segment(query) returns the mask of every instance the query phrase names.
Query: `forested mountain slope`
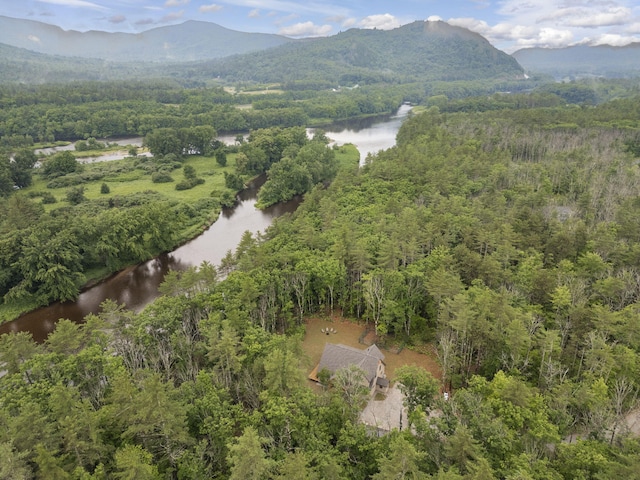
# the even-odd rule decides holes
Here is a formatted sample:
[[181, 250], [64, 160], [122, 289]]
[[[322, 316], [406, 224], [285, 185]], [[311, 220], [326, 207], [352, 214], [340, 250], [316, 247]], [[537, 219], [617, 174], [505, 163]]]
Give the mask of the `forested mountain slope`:
[[162, 76], [156, 66], [146, 63], [136, 63], [114, 62], [91, 58], [72, 57], [39, 53], [22, 48], [0, 43], [0, 83], [40, 84], [51, 83], [65, 83], [75, 81], [105, 81], [109, 80], [157, 77]]
[[[249, 48], [237, 48], [235, 52], [217, 51], [227, 45], [237, 43], [232, 34], [224, 34], [224, 39], [213, 40], [205, 33], [197, 34], [212, 27], [196, 22], [144, 32], [145, 38], [137, 42], [98, 43], [94, 50], [104, 59], [82, 58], [85, 54], [79, 50], [74, 58], [43, 56], [29, 51], [2, 47], [3, 63], [0, 73], [0, 82], [42, 83], [46, 81], [141, 79], [168, 77], [187, 83], [280, 83], [291, 89], [316, 90], [379, 83], [393, 85], [412, 83], [424, 85], [436, 82], [475, 82], [489, 91], [525, 88], [523, 71], [514, 58], [496, 49], [484, 38], [465, 29], [451, 26], [443, 22], [425, 22], [419, 21], [390, 31], [361, 29], [354, 29], [329, 37], [282, 42], [273, 48], [237, 55], [230, 54], [248, 52]], [[158, 57], [153, 47], [146, 46], [149, 38], [153, 38], [152, 45], [168, 42], [174, 47], [162, 50], [162, 58]], [[260, 42], [264, 48], [278, 43]], [[228, 55], [224, 59], [201, 60]], [[29, 43], [22, 42], [19, 46], [29, 48]], [[63, 53], [69, 55], [76, 50], [70, 49]], [[60, 52], [57, 48], [43, 51]]]
[[522, 77], [522, 69], [512, 57], [496, 49], [484, 38], [465, 29], [451, 26], [443, 22], [419, 21], [388, 31], [352, 29], [331, 37], [304, 40], [259, 53], [230, 58], [212, 63], [209, 70], [213, 76], [263, 82], [293, 82], [299, 80], [323, 80], [350, 86], [361, 82], [370, 83], [385, 81], [414, 81], [500, 79], [511, 80]]

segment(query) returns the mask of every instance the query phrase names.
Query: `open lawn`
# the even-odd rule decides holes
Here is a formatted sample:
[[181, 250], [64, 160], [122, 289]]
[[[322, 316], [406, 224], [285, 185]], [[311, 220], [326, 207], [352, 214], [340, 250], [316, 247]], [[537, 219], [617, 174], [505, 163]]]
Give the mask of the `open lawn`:
[[[153, 183], [150, 174], [138, 169], [127, 171], [124, 167], [135, 160], [130, 157], [118, 160], [88, 164], [82, 166], [84, 172], [100, 171], [105, 173], [104, 177], [98, 180], [89, 181], [81, 184], [85, 189], [84, 194], [88, 200], [114, 196], [125, 196], [150, 190], [158, 192], [170, 200], [176, 200], [191, 204], [202, 198], [209, 197], [212, 191], [222, 192], [226, 190], [224, 175], [224, 171], [233, 172], [235, 163], [235, 155], [229, 153], [227, 167], [221, 167], [217, 164], [215, 158], [197, 155], [187, 157], [182, 164], [193, 166], [197, 176], [204, 179], [204, 183], [188, 190], [176, 190], [176, 184], [184, 179], [183, 170], [179, 168], [171, 172], [174, 182], [160, 183]], [[22, 191], [26, 194], [37, 192], [49, 192], [56, 198], [57, 202], [45, 206], [48, 211], [68, 204], [66, 194], [71, 187], [53, 188], [46, 188], [49, 181], [38, 175], [34, 175], [32, 185]], [[100, 190], [103, 183], [107, 184], [110, 190], [109, 194], [101, 194]]]
[[[232, 173], [235, 169], [235, 154], [231, 153], [227, 155], [227, 166], [221, 167], [212, 156], [193, 155], [185, 158], [183, 165], [189, 165], [195, 168], [197, 177], [204, 179], [204, 183], [187, 190], [176, 190], [176, 184], [185, 179], [181, 168], [173, 170], [171, 175], [175, 182], [159, 183], [153, 183], [150, 174], [140, 169], [129, 170], [125, 167], [135, 161], [131, 156], [124, 159], [86, 164], [82, 165], [83, 173], [104, 172], [104, 177], [97, 180], [88, 181], [80, 185], [85, 189], [84, 194], [87, 199], [91, 200], [113, 196], [125, 196], [147, 191], [154, 191], [159, 193], [169, 200], [173, 200], [193, 204], [200, 199], [208, 197], [214, 191], [220, 193], [226, 190], [224, 172]], [[37, 173], [33, 178], [33, 184], [29, 187], [22, 189], [23, 193], [28, 195], [38, 192], [49, 192], [56, 198], [56, 203], [45, 205], [45, 209], [49, 211], [67, 205], [66, 195], [71, 187], [47, 188], [49, 181]], [[335, 149], [336, 159], [341, 168], [350, 168], [358, 165], [359, 153], [355, 145], [347, 144]], [[107, 184], [110, 190], [109, 194], [101, 194], [101, 186], [103, 182]]]
[[[344, 319], [335, 315], [333, 319], [313, 317], [307, 320], [305, 336], [303, 342], [303, 348], [309, 360], [308, 368], [309, 372], [318, 364], [326, 343], [338, 343], [361, 349], [367, 348], [368, 344], [360, 344], [359, 339], [365, 331], [365, 324]], [[405, 348], [399, 353], [380, 348], [385, 356], [386, 372], [388, 379], [393, 382], [395, 369], [403, 365], [415, 365], [423, 367], [437, 379], [441, 380], [441, 370], [434, 354], [427, 354]], [[321, 329], [333, 328], [337, 333], [324, 334]], [[366, 339], [370, 339], [369, 335]]]
[[340, 146], [335, 149], [335, 155], [339, 168], [357, 168], [359, 164], [360, 157], [360, 153], [355, 145], [351, 144], [345, 144]]

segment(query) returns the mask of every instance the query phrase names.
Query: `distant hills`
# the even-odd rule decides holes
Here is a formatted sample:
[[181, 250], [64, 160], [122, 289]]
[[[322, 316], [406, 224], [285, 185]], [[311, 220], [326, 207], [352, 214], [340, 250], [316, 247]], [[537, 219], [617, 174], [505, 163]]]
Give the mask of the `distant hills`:
[[466, 29], [452, 26], [444, 22], [418, 21], [392, 30], [352, 29], [333, 36], [295, 41], [276, 48], [206, 63], [201, 66], [212, 77], [232, 78], [239, 81], [274, 82], [289, 82], [315, 79], [347, 85], [358, 83], [475, 80], [500, 78], [512, 80], [523, 77], [523, 70], [514, 58], [495, 48], [483, 37]]
[[540, 48], [529, 48], [516, 51], [511, 55], [528, 71], [551, 75], [558, 79], [567, 77], [576, 78], [588, 76], [623, 77], [640, 75], [640, 42], [621, 47], [617, 47], [605, 45], [597, 46], [576, 46], [556, 49]]
[[387, 82], [395, 83], [470, 80], [513, 80], [523, 77], [524, 71], [553, 76], [557, 79], [591, 76], [622, 77], [640, 76], [640, 42], [623, 47], [601, 46], [578, 46], [556, 49], [534, 48], [518, 50], [510, 56], [494, 47], [479, 34], [441, 22], [417, 21], [392, 30], [351, 29], [333, 36], [298, 40], [277, 35], [234, 31], [210, 22], [188, 21], [178, 25], [154, 28], [137, 34], [90, 31], [86, 32], [66, 31], [56, 26], [36, 21], [0, 16], [0, 82], [40, 83], [50, 81], [121, 79], [147, 77], [170, 77], [180, 81], [205, 82], [209, 80], [288, 83], [297, 82], [321, 86]]
[[0, 16], [0, 43], [50, 55], [99, 59], [118, 62], [142, 61], [149, 62], [177, 62], [207, 60], [266, 49], [293, 41], [286, 37], [271, 34], [247, 33], [227, 29], [214, 23], [193, 21], [188, 21], [178, 25], [154, 28], [137, 34], [90, 31], [86, 32], [66, 31], [57, 26], [35, 21]]
[[97, 81], [135, 78], [139, 76], [148, 75], [153, 65], [132, 63], [116, 63], [95, 59], [42, 54], [25, 49], [7, 45], [0, 43], [0, 83], [12, 82], [30, 84], [38, 84], [51, 82], [58, 83], [73, 81]]
[[138, 34], [64, 31], [57, 27], [37, 22], [0, 17], [0, 51], [0, 82], [14, 81], [32, 83], [75, 80], [168, 77], [183, 81], [206, 82], [212, 80], [269, 83], [302, 83], [322, 88], [329, 86], [382, 83], [399, 83], [472, 80], [515, 81], [524, 77], [523, 69], [514, 58], [495, 48], [483, 37], [466, 29], [452, 26], [444, 22], [417, 21], [392, 30], [351, 29], [330, 37], [296, 40], [274, 35], [252, 34], [229, 30], [212, 23], [189, 21], [179, 25], [157, 28]]
[[[466, 29], [449, 25], [443, 22], [416, 22], [391, 30], [351, 29], [330, 37], [296, 40], [275, 36], [234, 32], [213, 24], [192, 21], [173, 26], [153, 29], [138, 35], [97, 32], [65, 32], [57, 27], [36, 22], [0, 17], [0, 40], [14, 44], [0, 46], [0, 81], [39, 83], [50, 81], [167, 77], [182, 81], [205, 82], [214, 79], [266, 83], [303, 83], [310, 88], [325, 88], [329, 86], [382, 83], [399, 83], [468, 80], [494, 80], [515, 81], [524, 77], [523, 70], [514, 58], [495, 48], [483, 37]], [[24, 39], [28, 35], [39, 35], [40, 42]], [[241, 54], [237, 49], [252, 49], [260, 50]], [[32, 51], [35, 43], [46, 53]], [[28, 51], [21, 45], [27, 45], [32, 48]]]

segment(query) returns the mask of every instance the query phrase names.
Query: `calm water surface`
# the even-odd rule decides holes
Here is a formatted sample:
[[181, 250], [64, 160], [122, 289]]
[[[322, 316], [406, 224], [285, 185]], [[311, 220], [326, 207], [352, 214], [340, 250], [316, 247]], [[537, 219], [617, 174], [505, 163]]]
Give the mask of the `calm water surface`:
[[352, 143], [357, 146], [360, 153], [360, 165], [364, 164], [367, 156], [389, 148], [395, 145], [396, 135], [403, 121], [409, 113], [412, 107], [409, 105], [402, 105], [396, 114], [382, 117], [377, 117], [341, 122], [337, 122], [331, 126], [323, 129], [329, 138], [339, 145], [348, 143]]
[[[36, 341], [42, 342], [53, 329], [59, 318], [66, 318], [80, 323], [88, 313], [97, 313], [102, 302], [109, 298], [137, 312], [157, 298], [159, 286], [169, 270], [181, 270], [207, 262], [218, 265], [227, 252], [235, 249], [245, 231], [262, 232], [272, 223], [273, 219], [286, 213], [295, 211], [300, 202], [300, 197], [262, 211], [255, 208], [257, 191], [262, 183], [258, 182], [239, 195], [239, 203], [233, 208], [223, 210], [217, 221], [196, 238], [173, 251], [146, 262], [126, 269], [81, 293], [75, 302], [55, 303], [26, 314], [14, 321], [0, 326], [0, 334], [12, 331], [30, 331]], [[341, 123], [323, 129], [331, 140], [338, 144], [352, 143], [361, 151], [361, 165], [368, 155], [393, 146], [398, 129], [410, 110], [409, 106], [405, 105], [394, 115]], [[236, 135], [222, 139], [233, 144]], [[132, 144], [134, 139], [126, 139], [127, 144]]]

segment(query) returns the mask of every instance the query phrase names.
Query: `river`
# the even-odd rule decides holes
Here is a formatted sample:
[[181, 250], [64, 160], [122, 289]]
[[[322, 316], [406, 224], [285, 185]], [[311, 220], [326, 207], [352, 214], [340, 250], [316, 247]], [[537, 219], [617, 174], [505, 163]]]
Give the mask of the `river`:
[[331, 140], [340, 145], [348, 143], [354, 143], [360, 152], [360, 165], [364, 164], [368, 155], [376, 153], [381, 150], [387, 149], [395, 145], [396, 135], [403, 121], [407, 117], [412, 107], [404, 103], [395, 114], [381, 117], [375, 117], [337, 122], [330, 126], [323, 129]]
[[[37, 342], [42, 342], [53, 329], [58, 319], [63, 317], [80, 323], [88, 313], [98, 313], [100, 304], [106, 299], [111, 299], [138, 312], [158, 296], [158, 287], [169, 270], [180, 270], [199, 265], [205, 261], [217, 265], [229, 250], [234, 250], [245, 231], [254, 233], [264, 231], [276, 217], [295, 210], [301, 199], [296, 199], [261, 210], [255, 208], [256, 197], [260, 182], [252, 185], [238, 196], [239, 202], [235, 207], [223, 210], [217, 221], [196, 238], [172, 251], [146, 262], [128, 268], [110, 277], [104, 281], [82, 292], [75, 302], [58, 302], [28, 313], [13, 321], [0, 326], [0, 334], [15, 331], [30, 331]], [[337, 144], [353, 143], [359, 150], [361, 155], [360, 161], [361, 165], [368, 155], [393, 146], [398, 129], [410, 110], [409, 106], [403, 105], [396, 114], [340, 123], [323, 128], [329, 138]]]
[[[123, 138], [111, 139], [97, 139], [98, 142], [121, 145], [119, 146], [134, 146], [140, 148], [143, 144], [143, 137], [121, 137]], [[34, 151], [36, 155], [49, 155], [64, 151], [75, 151], [75, 143], [72, 142], [67, 145], [51, 147], [41, 148]]]

